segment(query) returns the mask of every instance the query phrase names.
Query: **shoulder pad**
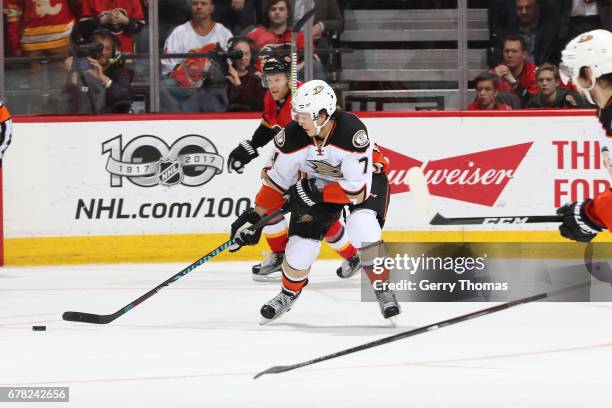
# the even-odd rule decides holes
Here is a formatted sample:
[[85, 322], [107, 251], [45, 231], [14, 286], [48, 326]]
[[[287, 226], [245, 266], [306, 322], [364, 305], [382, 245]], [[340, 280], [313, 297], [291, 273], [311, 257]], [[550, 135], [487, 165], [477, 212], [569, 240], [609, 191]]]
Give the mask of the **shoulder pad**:
[[370, 145], [370, 141], [368, 136], [366, 127], [358, 117], [350, 113], [342, 112], [336, 121], [336, 126], [333, 132], [334, 132], [328, 144], [334, 145], [344, 150], [356, 152], [363, 152], [367, 150]]
[[303, 129], [296, 122], [292, 121], [282, 130], [278, 132], [274, 138], [274, 142], [277, 149], [284, 153], [290, 153], [302, 149], [310, 144], [310, 139]]

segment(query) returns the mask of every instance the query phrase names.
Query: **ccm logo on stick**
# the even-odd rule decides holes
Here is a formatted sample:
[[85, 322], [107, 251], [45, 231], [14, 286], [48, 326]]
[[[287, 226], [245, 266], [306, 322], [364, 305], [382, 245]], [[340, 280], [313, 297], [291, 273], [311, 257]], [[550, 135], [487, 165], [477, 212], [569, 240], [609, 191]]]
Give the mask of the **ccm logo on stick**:
[[484, 218], [484, 220], [483, 224], [523, 224], [527, 222], [528, 218], [529, 217], [493, 217], [489, 218]]

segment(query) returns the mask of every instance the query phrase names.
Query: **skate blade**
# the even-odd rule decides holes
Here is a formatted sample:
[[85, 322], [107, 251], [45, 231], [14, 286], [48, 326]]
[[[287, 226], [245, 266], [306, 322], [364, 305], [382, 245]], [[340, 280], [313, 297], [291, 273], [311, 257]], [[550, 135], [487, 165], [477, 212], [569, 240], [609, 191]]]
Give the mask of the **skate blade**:
[[259, 323], [260, 326], [266, 325], [276, 319], [269, 319], [262, 317], [261, 316]]
[[263, 275], [252, 274], [252, 280], [258, 282], [280, 282], [281, 280], [281, 276], [279, 272], [278, 275], [269, 276], [273, 274]]

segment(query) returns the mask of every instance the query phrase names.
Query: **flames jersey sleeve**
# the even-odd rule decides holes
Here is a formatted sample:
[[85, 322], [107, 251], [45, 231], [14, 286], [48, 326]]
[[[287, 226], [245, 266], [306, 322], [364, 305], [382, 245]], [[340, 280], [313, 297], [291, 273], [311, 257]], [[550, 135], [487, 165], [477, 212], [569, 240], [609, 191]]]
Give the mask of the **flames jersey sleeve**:
[[[331, 131], [325, 140], [321, 141], [309, 137], [303, 129], [295, 122], [290, 123], [274, 137], [274, 153], [271, 165], [262, 172], [263, 187], [255, 203], [268, 208], [281, 197], [283, 193], [301, 177], [314, 179], [318, 188], [323, 191], [323, 202], [341, 204], [361, 204], [369, 195], [373, 170], [372, 156], [373, 146], [368, 137], [365, 125], [354, 115], [342, 112], [333, 121]], [[269, 198], [275, 194], [275, 199]]]
[[286, 126], [292, 120], [291, 115], [292, 104], [291, 103], [292, 96], [291, 91], [285, 99], [285, 100], [277, 102], [273, 99], [269, 90], [267, 90], [264, 97], [264, 111], [262, 115], [262, 119], [260, 125], [254, 133], [251, 139], [252, 146], [259, 148], [265, 146], [276, 135], [278, 131]]
[[592, 219], [598, 224], [603, 227], [609, 230], [607, 231], [612, 231], [612, 188], [603, 194], [595, 198], [592, 203], [587, 209], [587, 212]]

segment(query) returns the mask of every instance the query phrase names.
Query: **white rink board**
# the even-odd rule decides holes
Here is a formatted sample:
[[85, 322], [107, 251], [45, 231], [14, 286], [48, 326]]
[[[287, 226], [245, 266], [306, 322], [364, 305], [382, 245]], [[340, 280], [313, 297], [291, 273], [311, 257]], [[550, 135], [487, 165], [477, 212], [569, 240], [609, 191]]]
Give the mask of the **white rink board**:
[[[259, 174], [266, 154], [260, 151], [260, 157], [247, 166], [247, 172], [241, 175], [227, 172], [227, 157], [242, 139], [249, 138], [260, 121], [256, 119], [213, 119], [209, 120], [157, 120], [45, 123], [26, 123], [15, 120], [13, 141], [4, 160], [4, 213], [6, 238], [216, 233], [225, 232], [238, 211], [243, 210], [254, 197], [260, 185]], [[593, 191], [583, 192], [584, 185], [601, 190], [610, 187], [597, 152], [603, 132], [595, 116], [571, 115], [566, 116], [456, 117], [437, 116], [364, 118], [370, 135], [379, 145], [401, 155], [392, 157], [390, 177], [401, 188], [402, 172], [410, 168], [411, 159], [422, 163], [424, 170], [434, 170], [434, 205], [447, 216], [486, 216], [548, 214], [553, 212], [556, 202], [569, 201], [572, 182], [579, 187], [577, 198], [593, 195]], [[202, 170], [212, 175], [199, 177], [194, 173], [185, 174], [182, 184], [163, 186], [155, 173], [136, 179], [116, 174], [141, 174], [152, 171], [138, 157], [154, 157], [156, 150], [171, 158], [215, 165]], [[432, 228], [415, 220], [409, 192], [393, 194], [385, 228], [389, 231], [424, 231]], [[544, 225], [504, 226], [486, 225], [487, 230], [546, 229]], [[586, 146], [588, 159], [571, 152], [572, 142], [581, 150]], [[196, 135], [180, 149], [176, 141], [188, 135]], [[119, 160], [109, 165], [109, 159], [113, 154]], [[138, 146], [133, 155], [127, 152], [133, 146]], [[213, 150], [201, 137], [208, 139], [214, 146]], [[516, 166], [505, 164], [508, 160], [517, 162]], [[465, 228], [446, 226], [445, 230]], [[185, 171], [194, 167], [179, 166]], [[115, 172], [113, 177], [106, 167]], [[146, 186], [136, 185], [130, 179]]]

